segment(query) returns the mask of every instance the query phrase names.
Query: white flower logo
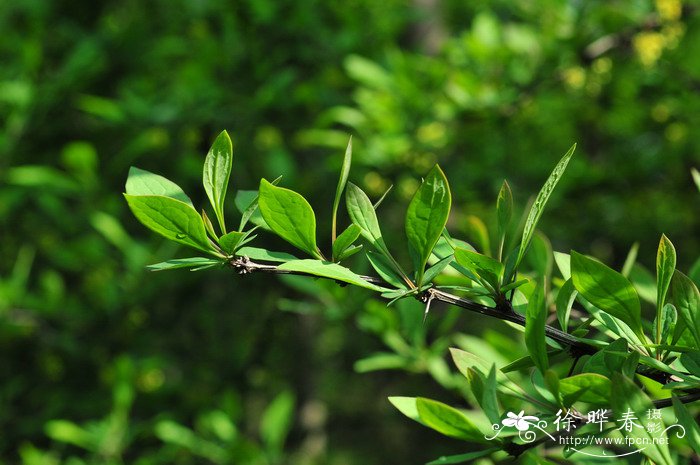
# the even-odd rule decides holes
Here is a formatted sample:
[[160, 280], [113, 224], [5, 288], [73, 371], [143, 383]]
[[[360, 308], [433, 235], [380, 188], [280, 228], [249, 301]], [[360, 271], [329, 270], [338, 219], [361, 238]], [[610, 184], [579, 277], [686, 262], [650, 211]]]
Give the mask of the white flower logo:
[[519, 431], [523, 432], [528, 430], [530, 426], [532, 421], [536, 422], [539, 421], [539, 418], [534, 416], [528, 416], [524, 415], [524, 410], [516, 414], [512, 412], [508, 412], [506, 417], [509, 417], [502, 420], [502, 425], [510, 427], [516, 427]]

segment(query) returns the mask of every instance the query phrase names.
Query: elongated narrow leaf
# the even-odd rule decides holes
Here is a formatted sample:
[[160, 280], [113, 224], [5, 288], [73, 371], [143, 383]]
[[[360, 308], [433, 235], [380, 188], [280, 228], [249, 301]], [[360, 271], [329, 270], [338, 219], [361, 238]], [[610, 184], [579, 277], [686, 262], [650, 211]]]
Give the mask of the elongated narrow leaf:
[[[259, 200], [258, 191], [256, 190], [238, 190], [235, 195], [234, 200], [234, 204], [241, 214], [241, 220], [238, 230], [242, 232], [245, 226], [249, 222], [264, 229], [269, 231], [270, 227], [265, 222], [258, 207]], [[274, 180], [272, 183], [275, 184]]]
[[641, 319], [641, 306], [638, 295], [631, 283], [619, 273], [596, 260], [587, 257], [572, 250], [571, 255], [571, 273], [574, 286], [579, 293], [592, 304], [626, 323], [639, 335], [643, 334]]
[[659, 243], [656, 262], [657, 280], [657, 306], [655, 332], [655, 343], [661, 344], [662, 322], [662, 313], [670, 283], [676, 267], [676, 252], [674, 247], [670, 240], [663, 234]]
[[621, 273], [624, 277], [629, 278], [630, 274], [635, 263], [637, 258], [639, 247], [639, 242], [635, 242], [630, 249], [624, 263], [622, 268]]
[[231, 139], [226, 131], [222, 131], [214, 142], [207, 155], [204, 163], [203, 178], [203, 184], [208, 197], [218, 220], [223, 234], [227, 233], [224, 218], [224, 203], [232, 167], [233, 155], [233, 151]]
[[566, 332], [568, 331], [568, 326], [571, 309], [578, 293], [575, 288], [571, 279], [568, 279], [560, 289], [556, 299], [556, 308], [557, 318], [562, 329]]
[[692, 168], [691, 171], [693, 179], [698, 189], [699, 191], [700, 189], [700, 171], [694, 168]]
[[129, 171], [125, 189], [127, 194], [132, 195], [151, 195], [171, 197], [192, 206], [192, 201], [178, 185], [164, 177], [132, 166]]
[[208, 239], [202, 218], [193, 207], [179, 200], [164, 196], [146, 195], [135, 195], [124, 194], [130, 209], [139, 221], [150, 229], [168, 239], [209, 253], [213, 251]]
[[316, 245], [316, 219], [312, 208], [303, 196], [291, 190], [275, 186], [263, 178], [260, 183], [259, 196], [259, 207], [265, 221], [275, 233], [294, 246], [317, 258], [321, 258]]
[[469, 441], [482, 442], [486, 442], [484, 435], [468, 417], [458, 410], [440, 402], [434, 400], [422, 398], [416, 398], [416, 404], [417, 412], [422, 423], [444, 435]]
[[538, 283], [527, 305], [526, 310], [525, 341], [531, 357], [537, 367], [544, 374], [549, 367], [547, 352], [547, 348], [545, 338], [545, 329], [547, 313], [544, 297], [544, 286]]
[[295, 256], [287, 253], [271, 251], [256, 247], [242, 247], [236, 251], [236, 255], [242, 257], [248, 257], [249, 259], [262, 261], [283, 263], [292, 260], [300, 260]]
[[340, 234], [335, 240], [332, 245], [332, 253], [334, 261], [338, 261], [340, 256], [360, 237], [361, 229], [357, 225], [353, 223]]
[[511, 221], [513, 210], [513, 200], [512, 191], [507, 181], [504, 181], [498, 195], [497, 202], [497, 211], [499, 235], [502, 239], [505, 234]]
[[283, 270], [305, 273], [351, 284], [368, 289], [380, 292], [385, 292], [391, 289], [378, 286], [367, 281], [347, 268], [334, 263], [320, 260], [305, 259], [301, 260], [288, 261], [279, 266], [278, 269]]
[[367, 240], [378, 250], [385, 251], [386, 247], [384, 242], [375, 211], [369, 198], [359, 187], [350, 182], [348, 182], [346, 192], [346, 201], [348, 212], [352, 222], [360, 228], [362, 236]]
[[444, 174], [437, 164], [433, 169], [429, 172], [412, 199], [407, 210], [405, 225], [406, 232], [409, 245], [417, 255], [416, 272], [418, 284], [421, 284], [425, 266], [431, 253], [442, 233], [447, 221], [451, 206], [451, 195], [448, 182]]
[[268, 449], [276, 450], [281, 450], [294, 420], [295, 397], [291, 391], [283, 391], [272, 401], [262, 414], [260, 421], [260, 437]]
[[448, 267], [453, 260], [453, 256], [447, 256], [434, 264], [427, 269], [424, 275], [423, 280], [424, 283], [430, 283]]
[[341, 170], [339, 179], [333, 204], [332, 215], [332, 242], [336, 242], [337, 222], [337, 213], [341, 197], [347, 183], [352, 161], [352, 136], [349, 141], [345, 152], [343, 164]]
[[481, 254], [457, 247], [455, 250], [455, 258], [458, 263], [469, 270], [473, 273], [492, 286], [494, 290], [498, 291], [504, 270], [504, 265], [500, 262], [490, 257]]
[[558, 163], [538, 194], [529, 212], [524, 228], [515, 268], [517, 269], [528, 248], [538, 222], [553, 191], [563, 174], [576, 148], [576, 144], [574, 144]]
[[693, 281], [681, 272], [676, 270], [671, 281], [671, 300], [675, 306], [681, 320], [685, 323], [697, 344], [700, 346], [700, 293], [697, 287]]
[[611, 405], [614, 411], [619, 417], [624, 415], [634, 423], [629, 423], [620, 429], [642, 453], [658, 465], [673, 465], [668, 446], [668, 439], [664, 431], [652, 434], [645, 427], [644, 423], [649, 410], [654, 408], [652, 403], [643, 391], [629, 379], [618, 373], [613, 373], [611, 393]]
[[223, 266], [223, 261], [204, 257], [194, 257], [190, 258], [174, 259], [146, 266], [150, 271], [160, 271], [185, 268], [200, 268], [209, 266], [213, 267], [215, 266]]

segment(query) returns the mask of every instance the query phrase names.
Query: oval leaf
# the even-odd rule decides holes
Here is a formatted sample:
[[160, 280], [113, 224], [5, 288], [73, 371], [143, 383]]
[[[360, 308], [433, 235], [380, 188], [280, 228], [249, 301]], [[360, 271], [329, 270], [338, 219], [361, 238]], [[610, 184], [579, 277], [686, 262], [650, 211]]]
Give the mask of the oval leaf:
[[192, 201], [178, 185], [164, 177], [136, 167], [131, 167], [127, 179], [125, 188], [128, 195], [153, 195], [170, 197], [181, 201], [193, 207]]
[[671, 299], [681, 319], [689, 329], [696, 343], [700, 346], [700, 293], [694, 282], [688, 277], [676, 269], [671, 282]]
[[189, 205], [183, 202], [166, 196], [144, 195], [137, 196], [124, 194], [130, 208], [139, 221], [150, 229], [168, 239], [207, 252], [212, 252], [213, 250], [207, 237], [205, 227], [201, 216]]
[[657, 309], [656, 320], [657, 324], [655, 328], [656, 332], [656, 343], [661, 344], [662, 322], [662, 310], [664, 306], [667, 294], [676, 265], [676, 251], [670, 240], [663, 234], [659, 243], [656, 262], [657, 280]]
[[271, 230], [291, 244], [317, 258], [321, 258], [316, 245], [316, 222], [314, 213], [312, 208], [303, 196], [291, 190], [275, 186], [263, 178], [260, 183], [259, 196], [259, 208], [264, 219]]
[[641, 319], [641, 307], [638, 295], [631, 283], [621, 274], [598, 261], [587, 257], [572, 250], [571, 255], [571, 273], [574, 286], [579, 293], [592, 304], [626, 323], [641, 337], [643, 333]]

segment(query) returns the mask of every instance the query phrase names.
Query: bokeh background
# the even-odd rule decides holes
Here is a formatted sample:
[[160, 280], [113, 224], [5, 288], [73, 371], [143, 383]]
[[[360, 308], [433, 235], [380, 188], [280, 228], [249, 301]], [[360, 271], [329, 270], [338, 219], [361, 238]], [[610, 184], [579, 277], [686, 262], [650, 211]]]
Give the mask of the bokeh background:
[[[483, 245], [500, 183], [507, 177], [522, 211], [562, 154], [576, 141], [579, 148], [540, 225], [556, 250], [577, 249], [619, 267], [633, 243], [640, 242], [639, 262], [652, 270], [659, 235], [666, 232], [679, 250], [679, 268], [688, 272], [700, 254], [700, 198], [689, 171], [700, 163], [700, 6], [679, 0], [587, 1], [317, 0], [0, 1], [0, 402], [0, 462], [8, 464], [352, 464], [423, 463], [440, 455], [462, 452], [466, 447], [408, 422], [385, 401], [388, 395], [424, 395], [455, 403], [461, 390], [443, 354], [451, 344], [490, 354], [480, 338], [499, 348], [522, 343], [511, 331], [499, 332], [496, 323], [445, 309], [421, 325], [422, 307], [409, 301], [389, 310], [365, 293], [318, 282], [267, 276], [238, 277], [226, 271], [147, 273], [144, 265], [187, 254], [138, 226], [120, 195], [130, 164], [174, 179], [202, 206], [201, 163], [217, 132], [227, 128], [234, 141], [235, 159], [231, 190], [256, 188], [260, 178], [284, 175], [283, 184], [304, 193], [317, 211], [321, 231], [329, 231], [330, 206], [344, 147], [350, 134], [354, 135], [355, 165], [350, 178], [376, 198], [391, 184], [395, 187], [379, 211], [398, 256], [405, 247], [401, 234], [404, 208], [424, 173], [438, 161], [448, 174], [455, 199], [450, 225], [453, 235]], [[258, 243], [286, 251], [284, 243], [264, 233]]]

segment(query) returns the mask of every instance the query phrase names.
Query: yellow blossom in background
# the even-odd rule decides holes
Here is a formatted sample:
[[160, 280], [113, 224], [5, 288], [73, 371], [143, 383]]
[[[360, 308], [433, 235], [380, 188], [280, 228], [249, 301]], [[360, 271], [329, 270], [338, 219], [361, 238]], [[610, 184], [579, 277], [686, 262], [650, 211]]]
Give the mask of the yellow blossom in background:
[[586, 72], [581, 66], [576, 66], [565, 69], [562, 74], [562, 78], [568, 87], [574, 90], [579, 90], [585, 85], [586, 81]]
[[633, 45], [634, 49], [637, 54], [639, 59], [644, 66], [648, 68], [654, 66], [661, 56], [662, 54], [665, 42], [664, 37], [661, 33], [652, 31], [643, 31], [633, 37]]
[[656, 8], [662, 21], [676, 21], [681, 18], [682, 10], [682, 2], [679, 0], [656, 0]]

